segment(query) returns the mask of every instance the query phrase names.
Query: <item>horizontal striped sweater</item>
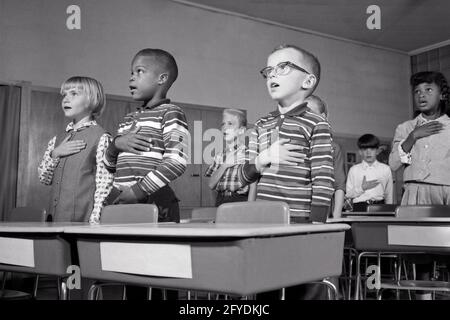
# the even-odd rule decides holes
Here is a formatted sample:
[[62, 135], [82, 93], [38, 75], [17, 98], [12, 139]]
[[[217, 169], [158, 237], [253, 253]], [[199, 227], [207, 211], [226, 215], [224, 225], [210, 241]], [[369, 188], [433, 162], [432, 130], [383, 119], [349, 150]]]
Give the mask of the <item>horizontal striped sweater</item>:
[[[321, 211], [328, 210], [334, 190], [334, 170], [333, 165], [331, 127], [325, 119], [311, 111], [304, 103], [286, 113], [282, 114], [277, 110], [258, 120], [250, 138], [249, 153], [250, 163], [241, 166], [240, 177], [245, 183], [251, 183], [259, 179], [257, 187], [257, 199], [263, 200], [284, 201], [289, 204], [291, 217], [309, 217], [312, 209]], [[254, 160], [259, 153], [268, 147], [278, 139], [290, 139], [290, 144], [299, 145], [298, 150], [305, 154], [304, 162], [296, 165], [281, 165], [277, 166], [271, 165], [263, 170], [261, 174], [256, 172]]]
[[118, 151], [112, 142], [105, 155], [104, 162], [108, 170], [115, 172], [114, 185], [118, 186], [122, 185], [131, 187], [136, 195], [150, 195], [182, 175], [186, 169], [188, 156], [188, 128], [185, 113], [180, 107], [170, 103], [170, 99], [164, 99], [153, 105], [143, 107], [135, 112], [126, 115], [123, 122], [119, 124], [117, 137], [126, 134], [132, 127], [137, 126], [141, 128], [139, 133], [151, 139], [151, 151], [143, 152], [139, 155], [131, 153]]

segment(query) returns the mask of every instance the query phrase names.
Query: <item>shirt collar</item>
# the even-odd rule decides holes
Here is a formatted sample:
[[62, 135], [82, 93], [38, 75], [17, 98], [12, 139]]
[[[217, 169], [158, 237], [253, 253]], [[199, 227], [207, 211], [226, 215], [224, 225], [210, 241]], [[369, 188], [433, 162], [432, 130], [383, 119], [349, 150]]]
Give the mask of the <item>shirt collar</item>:
[[[298, 116], [304, 113], [307, 109], [307, 102], [302, 102], [304, 103], [300, 103], [300, 104], [284, 114], [286, 116]], [[276, 117], [280, 116], [281, 114], [278, 109], [278, 106], [277, 109], [270, 113], [271, 116]]]
[[416, 117], [416, 121], [417, 125], [422, 125], [432, 121], [444, 120], [449, 117], [445, 114], [435, 119], [431, 120], [429, 120], [423, 117], [422, 113], [421, 113]]
[[378, 160], [375, 160], [370, 166], [366, 161], [362, 160], [362, 165], [364, 169], [366, 169], [370, 167], [374, 167], [378, 166], [378, 162], [379, 164]]
[[170, 103], [170, 99], [164, 98], [166, 99], [162, 99], [151, 104], [143, 105], [137, 108], [138, 111], [150, 110], [160, 105]]
[[65, 131], [68, 132], [72, 131], [73, 130], [76, 132], [77, 132], [85, 128], [90, 126], [97, 125], [97, 123], [95, 120], [92, 120], [85, 122], [82, 124], [75, 130], [74, 130], [74, 126], [75, 124], [73, 121], [68, 124]]

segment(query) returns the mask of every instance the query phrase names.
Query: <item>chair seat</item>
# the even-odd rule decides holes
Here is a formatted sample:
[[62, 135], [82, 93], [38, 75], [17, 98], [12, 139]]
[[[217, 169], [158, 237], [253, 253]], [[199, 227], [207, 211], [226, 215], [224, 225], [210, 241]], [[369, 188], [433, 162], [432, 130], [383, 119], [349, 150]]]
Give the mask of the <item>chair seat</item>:
[[413, 290], [436, 291], [441, 291], [450, 292], [450, 283], [445, 281], [437, 281], [415, 280], [402, 280], [397, 282], [393, 281], [389, 282], [383, 282], [380, 284], [380, 288], [385, 289], [390, 289]]
[[4, 289], [6, 290], [0, 290], [0, 300], [24, 300], [31, 299], [31, 294], [25, 292], [14, 290], [8, 290]]

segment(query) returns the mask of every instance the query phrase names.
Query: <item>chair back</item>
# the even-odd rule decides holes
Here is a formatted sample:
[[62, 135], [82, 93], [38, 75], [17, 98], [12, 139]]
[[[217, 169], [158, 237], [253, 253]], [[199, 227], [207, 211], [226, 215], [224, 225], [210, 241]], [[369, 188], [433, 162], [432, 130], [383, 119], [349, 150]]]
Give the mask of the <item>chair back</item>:
[[105, 206], [102, 211], [101, 218], [101, 224], [127, 223], [156, 223], [158, 220], [158, 207], [153, 204], [123, 204], [119, 205], [113, 205]]
[[219, 206], [217, 210], [216, 223], [264, 223], [285, 224], [289, 224], [289, 207], [286, 202], [274, 201], [253, 201], [249, 202], [242, 202], [226, 203]]
[[8, 216], [7, 221], [14, 222], [45, 222], [47, 217], [47, 214], [45, 209], [38, 208], [34, 207], [28, 207], [24, 206], [26, 207], [17, 207], [13, 209], [10, 213], [9, 218]]
[[450, 206], [444, 205], [410, 205], [406, 206], [398, 206], [396, 210], [396, 217], [425, 217], [450, 217]]
[[191, 216], [191, 221], [211, 221], [215, 220], [217, 211], [217, 207], [198, 207], [200, 208], [196, 208], [192, 209]]

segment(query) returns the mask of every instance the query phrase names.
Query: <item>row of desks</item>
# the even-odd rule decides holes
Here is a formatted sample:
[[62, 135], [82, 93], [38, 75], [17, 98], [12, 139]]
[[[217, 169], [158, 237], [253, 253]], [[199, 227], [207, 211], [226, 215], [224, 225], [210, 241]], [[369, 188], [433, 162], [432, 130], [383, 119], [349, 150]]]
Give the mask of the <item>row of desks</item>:
[[99, 280], [121, 282], [155, 287], [200, 290], [240, 295], [247, 295], [317, 280], [327, 277], [340, 275], [345, 234], [352, 236], [352, 244], [356, 250], [372, 251], [441, 253], [448, 254], [450, 247], [450, 218], [422, 218], [366, 217], [329, 219], [326, 224], [297, 224], [287, 225], [265, 224], [166, 223], [156, 224], [122, 224], [93, 226], [75, 223], [0, 223], [0, 269], [40, 274], [67, 275], [67, 267], [72, 264], [70, 243], [76, 243], [78, 261], [83, 277]]
[[339, 223], [317, 225], [307, 224], [287, 225], [265, 224], [223, 224], [201, 223], [174, 224], [170, 223], [148, 224], [87, 225], [74, 223], [6, 223], [0, 223], [0, 270], [67, 276], [67, 267], [73, 263], [71, 249], [76, 242], [78, 261], [82, 276], [91, 279], [165, 288], [200, 290], [238, 295], [242, 296], [322, 279], [326, 277], [340, 275], [345, 231], [349, 229], [348, 225]]

